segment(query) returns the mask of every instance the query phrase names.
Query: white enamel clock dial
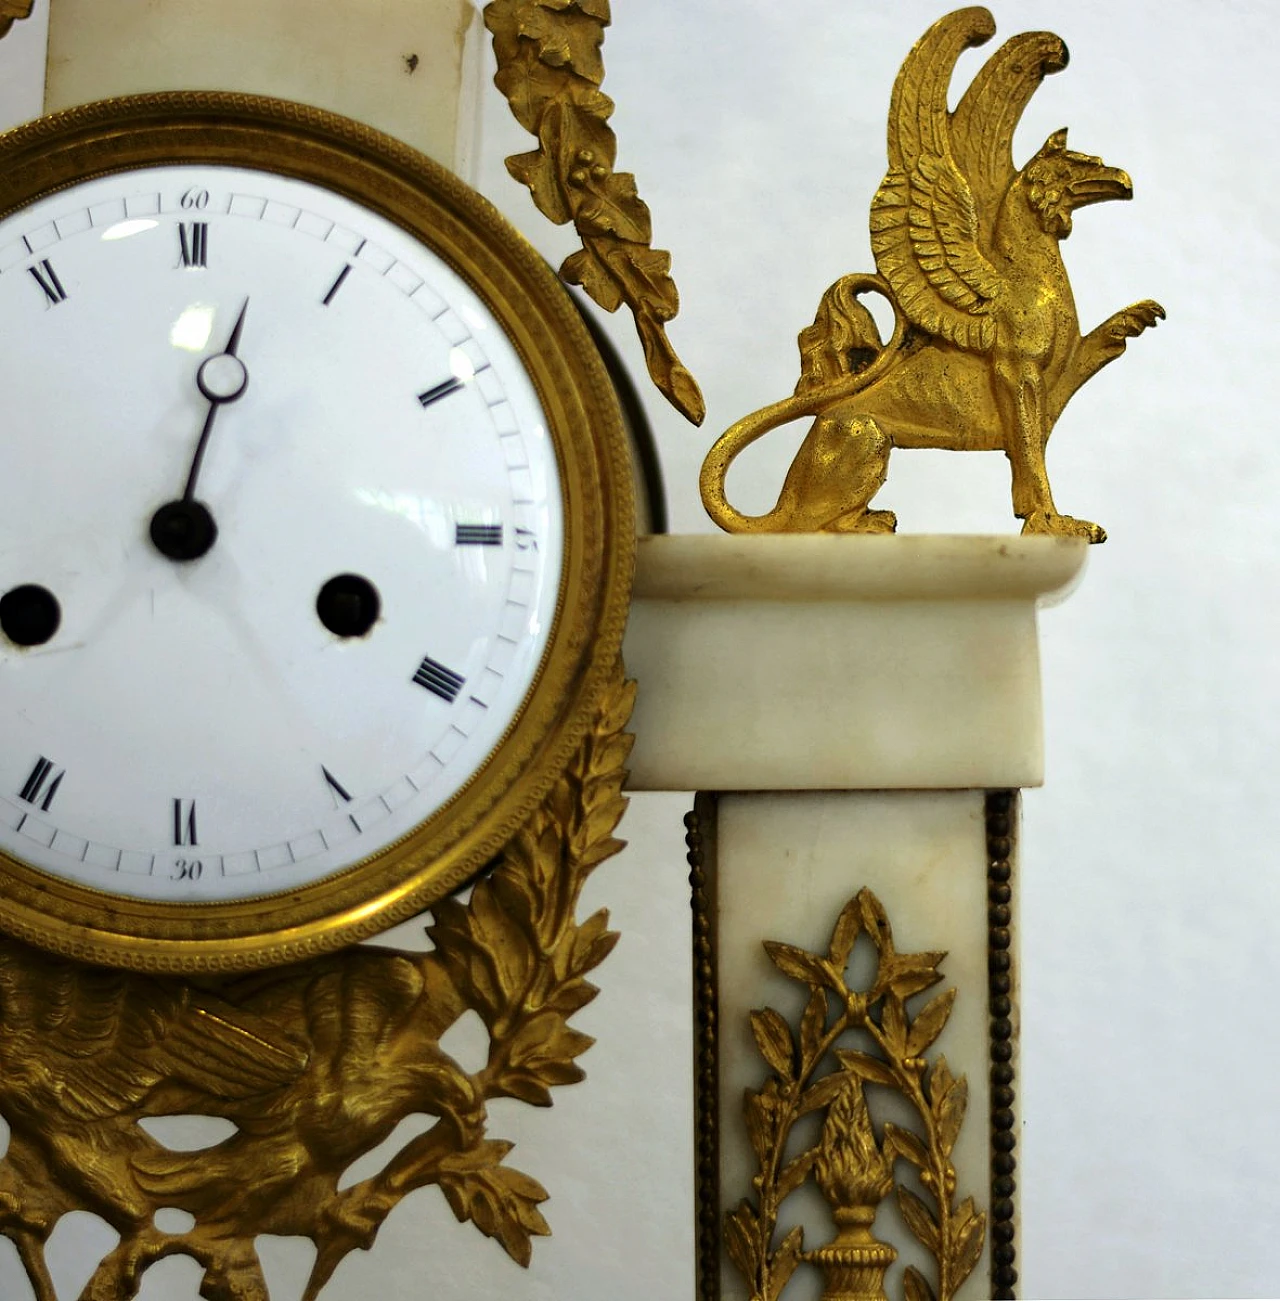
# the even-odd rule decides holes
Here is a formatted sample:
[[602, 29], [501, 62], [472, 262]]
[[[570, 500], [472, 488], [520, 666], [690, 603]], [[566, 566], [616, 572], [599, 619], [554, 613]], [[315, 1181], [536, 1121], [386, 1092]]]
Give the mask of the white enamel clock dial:
[[294, 890], [386, 849], [455, 797], [501, 742], [537, 677], [557, 608], [564, 554], [561, 473], [538, 394], [515, 348], [479, 295], [434, 252], [384, 216], [313, 182], [238, 165], [167, 165], [133, 168], [60, 189], [0, 221], [0, 445], [0, 849], [54, 877], [119, 896], [181, 903], [237, 900]]

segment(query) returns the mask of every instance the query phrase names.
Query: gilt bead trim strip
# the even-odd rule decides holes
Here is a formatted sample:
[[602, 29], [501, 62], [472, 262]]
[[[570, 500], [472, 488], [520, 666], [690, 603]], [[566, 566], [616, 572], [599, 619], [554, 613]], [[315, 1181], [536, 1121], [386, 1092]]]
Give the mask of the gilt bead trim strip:
[[694, 1040], [696, 1301], [719, 1301], [720, 1251], [719, 1133], [718, 1004], [716, 981], [716, 921], [714, 871], [714, 840], [716, 821], [716, 795], [699, 792], [693, 810], [685, 815], [693, 920], [693, 980], [695, 999]]
[[985, 821], [988, 874], [988, 929], [991, 1174], [991, 1280], [993, 1301], [1016, 1298], [1017, 1184], [1015, 1179], [1017, 1138], [1014, 999], [1016, 987], [1012, 937], [1013, 859], [1018, 807], [1017, 791], [988, 792], [985, 802]]

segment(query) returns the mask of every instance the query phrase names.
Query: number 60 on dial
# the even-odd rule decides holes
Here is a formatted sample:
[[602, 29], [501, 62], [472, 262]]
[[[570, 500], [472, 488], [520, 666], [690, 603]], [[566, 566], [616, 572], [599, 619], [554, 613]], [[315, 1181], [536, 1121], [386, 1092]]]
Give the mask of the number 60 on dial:
[[481, 868], [541, 799], [568, 759], [620, 648], [635, 537], [630, 460], [610, 384], [569, 300], [536, 255], [477, 195], [409, 149], [330, 114], [241, 96], [164, 95], [77, 109], [0, 138], [0, 440], [7, 469], [0, 483], [0, 926], [70, 955], [160, 969], [230, 968], [287, 959], [357, 939], [427, 905]]

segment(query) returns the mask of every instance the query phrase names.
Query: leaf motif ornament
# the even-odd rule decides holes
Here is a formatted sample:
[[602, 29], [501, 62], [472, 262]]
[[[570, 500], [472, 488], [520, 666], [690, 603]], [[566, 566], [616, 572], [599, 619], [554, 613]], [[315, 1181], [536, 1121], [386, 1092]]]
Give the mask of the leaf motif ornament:
[[[986, 1219], [971, 1196], [956, 1204], [956, 1173], [950, 1159], [967, 1110], [968, 1082], [952, 1074], [943, 1056], [930, 1061], [925, 1055], [946, 1028], [957, 994], [950, 988], [913, 1010], [914, 999], [941, 979], [942, 952], [898, 953], [887, 913], [872, 891], [863, 889], [841, 911], [825, 953], [811, 953], [783, 942], [765, 941], [766, 952], [778, 970], [811, 991], [796, 1034], [776, 1010], [765, 1008], [750, 1013], [751, 1030], [768, 1072], [760, 1089], [745, 1092], [746, 1129], [757, 1163], [751, 1191], [724, 1219], [728, 1255], [749, 1287], [752, 1301], [776, 1301], [799, 1267], [806, 1262], [826, 1274], [826, 1296], [883, 1296], [884, 1272], [898, 1253], [870, 1235], [876, 1208], [892, 1190], [906, 1226], [935, 1261], [936, 1284], [910, 1266], [903, 1278], [904, 1301], [949, 1301], [976, 1266], [984, 1246]], [[838, 1234], [826, 1247], [806, 1251], [801, 1226], [778, 1238], [781, 1203], [812, 1177], [831, 1208]], [[907, 1103], [916, 1119], [913, 1129], [887, 1121], [876, 1131], [867, 1089], [888, 1090]], [[875, 950], [876, 970], [865, 990], [850, 987], [846, 969], [860, 939]], [[793, 1128], [804, 1115], [826, 1112], [821, 1136], [813, 1146], [794, 1154]], [[905, 1162], [927, 1196], [922, 1197], [894, 1176], [898, 1161]]]
[[565, 260], [559, 273], [566, 282], [579, 285], [604, 310], [612, 312], [625, 303], [633, 314], [651, 378], [666, 398], [694, 425], [703, 422], [706, 407], [698, 385], [667, 339], [666, 325], [679, 311], [678, 291], [670, 274], [671, 254], [651, 247], [652, 222], [632, 174], [615, 170], [617, 140], [608, 123], [614, 102], [599, 89], [605, 75], [601, 48], [610, 13], [607, 0], [490, 0], [483, 10], [499, 66], [494, 79], [520, 125], [538, 138], [538, 148], [506, 160], [511, 176], [529, 189], [537, 208], [555, 224], [573, 223], [583, 247]]

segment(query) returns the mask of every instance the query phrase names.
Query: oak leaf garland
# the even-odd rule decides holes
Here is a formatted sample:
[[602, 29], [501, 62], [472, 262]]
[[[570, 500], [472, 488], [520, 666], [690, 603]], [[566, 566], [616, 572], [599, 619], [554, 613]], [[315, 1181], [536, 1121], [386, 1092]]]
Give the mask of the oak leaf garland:
[[8, 33], [14, 22], [29, 17], [33, 7], [33, 0], [0, 0], [0, 39]]

